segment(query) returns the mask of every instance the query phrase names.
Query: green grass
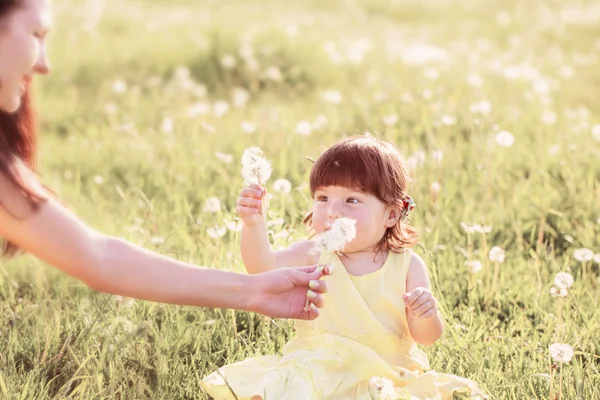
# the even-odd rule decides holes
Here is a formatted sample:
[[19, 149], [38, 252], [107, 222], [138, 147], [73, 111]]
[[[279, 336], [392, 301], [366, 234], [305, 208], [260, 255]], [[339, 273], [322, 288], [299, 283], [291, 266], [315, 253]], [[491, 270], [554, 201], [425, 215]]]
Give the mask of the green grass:
[[[94, 2], [54, 1], [55, 25], [50, 41], [54, 73], [36, 82], [41, 128], [41, 170], [45, 183], [91, 226], [186, 261], [242, 272], [236, 232], [214, 240], [205, 230], [235, 217], [235, 201], [241, 187], [240, 155], [249, 146], [260, 146], [274, 164], [274, 177], [289, 179], [298, 190], [272, 198], [270, 219], [285, 218], [285, 225], [273, 227], [276, 247], [305, 236], [301, 221], [310, 204], [306, 185], [312, 159], [340, 137], [371, 130], [394, 142], [415, 162], [413, 194], [418, 206], [412, 219], [423, 237], [418, 251], [426, 260], [446, 322], [446, 333], [436, 345], [426, 348], [433, 369], [474, 379], [496, 399], [548, 399], [552, 360], [547, 347], [554, 342], [568, 343], [576, 349], [572, 361], [553, 373], [556, 391], [562, 373], [562, 399], [600, 399], [600, 371], [598, 263], [576, 261], [573, 250], [586, 247], [599, 254], [600, 141], [592, 135], [594, 124], [600, 124], [600, 9], [594, 2], [445, 0], [414, 2], [402, 0], [308, 1], [108, 1], [102, 14], [88, 12]], [[240, 312], [171, 306], [119, 299], [95, 292], [28, 256], [0, 263], [0, 399], [66, 398], [175, 399], [204, 398], [198, 381], [218, 366], [260, 354], [278, 353], [292, 334], [292, 323]], [[217, 101], [231, 101], [231, 89], [244, 88], [251, 96], [247, 104], [218, 117], [211, 112], [190, 118], [187, 110], [195, 104], [199, 111]], [[571, 271], [576, 281], [564, 300], [549, 295], [556, 272]], [[494, 245], [507, 250], [494, 291], [487, 289], [493, 275], [487, 252]], [[415, 45], [433, 46], [436, 57], [423, 64], [415, 64]], [[460, 222], [492, 225], [492, 233], [467, 235]], [[298, 121], [327, 121], [307, 136], [295, 133]], [[203, 202], [213, 195], [221, 200], [221, 213], [203, 213]], [[464, 263], [467, 257], [483, 261], [484, 269], [471, 278]], [[504, 129], [516, 138], [513, 147], [500, 147], [494, 137]], [[488, 114], [473, 113], [472, 103], [486, 99], [492, 106]], [[342, 94], [339, 105], [323, 101], [321, 94], [330, 89]], [[236, 55], [236, 65], [228, 70], [219, 63], [223, 56]], [[264, 78], [269, 66], [281, 71], [281, 80]], [[214, 155], [217, 151], [233, 155], [235, 161], [226, 164]], [[118, 95], [112, 88], [117, 79], [126, 82], [126, 91]], [[255, 125], [254, 133], [244, 133], [241, 127], [244, 120]], [[480, 77], [480, 86], [468, 84], [473, 73]], [[437, 149], [444, 154], [440, 163], [432, 156]], [[435, 181], [441, 186], [438, 195], [430, 189]], [[245, 63], [239, 53], [254, 55]], [[323, 48], [338, 49], [330, 56]]]

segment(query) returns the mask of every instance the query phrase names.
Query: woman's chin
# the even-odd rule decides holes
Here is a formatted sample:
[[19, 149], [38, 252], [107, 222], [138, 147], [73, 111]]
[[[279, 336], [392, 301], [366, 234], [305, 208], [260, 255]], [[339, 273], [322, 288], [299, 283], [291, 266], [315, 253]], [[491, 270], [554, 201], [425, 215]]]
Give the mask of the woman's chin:
[[4, 99], [0, 98], [0, 110], [3, 111], [7, 113], [12, 113], [16, 112], [19, 108], [21, 104], [21, 96], [12, 96]]

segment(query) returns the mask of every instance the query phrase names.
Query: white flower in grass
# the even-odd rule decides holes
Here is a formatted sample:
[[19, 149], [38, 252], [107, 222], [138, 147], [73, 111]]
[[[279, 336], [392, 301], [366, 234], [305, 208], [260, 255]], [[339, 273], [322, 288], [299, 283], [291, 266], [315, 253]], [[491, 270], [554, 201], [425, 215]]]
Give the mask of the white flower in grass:
[[482, 270], [482, 264], [480, 261], [476, 260], [467, 260], [465, 263], [469, 272], [469, 273], [474, 274]]
[[276, 82], [280, 82], [283, 80], [283, 76], [280, 70], [280, 69], [275, 66], [269, 66], [263, 73], [264, 77], [272, 81]]
[[443, 157], [443, 151], [441, 150], [434, 150], [432, 154], [433, 161], [439, 164], [442, 161]]
[[278, 179], [273, 182], [273, 187], [274, 191], [283, 194], [288, 194], [291, 192], [292, 186], [291, 182], [289, 180], [282, 178]]
[[188, 108], [186, 113], [188, 117], [188, 118], [193, 119], [201, 115], [203, 115], [207, 114], [210, 110], [210, 105], [206, 102], [201, 101], [193, 104]]
[[473, 226], [468, 224], [465, 222], [461, 222], [460, 224], [463, 229], [466, 233], [475, 233], [475, 230]]
[[236, 87], [231, 90], [231, 92], [232, 102], [233, 106], [238, 108], [240, 107], [244, 107], [249, 101], [251, 97], [251, 95], [249, 91], [244, 88], [240, 87]]
[[104, 183], [104, 178], [102, 176], [98, 175], [97, 174], [94, 178], [94, 183], [97, 183], [95, 184], [100, 185]]
[[500, 146], [508, 148], [509, 147], [513, 146], [515, 140], [513, 134], [509, 132], [504, 130], [505, 131], [500, 131], [495, 137], [496, 141]]
[[504, 250], [498, 246], [495, 246], [490, 249], [489, 255], [489, 259], [493, 262], [503, 263], [505, 259], [505, 250]]
[[580, 248], [573, 251], [573, 256], [577, 261], [582, 262], [587, 262], [592, 260], [594, 256], [594, 254], [592, 250], [585, 248]]
[[549, 346], [549, 351], [551, 356], [555, 362], [566, 363], [570, 362], [574, 354], [574, 350], [571, 346], [567, 344], [555, 343]]
[[543, 123], [547, 125], [552, 125], [556, 123], [557, 121], [557, 117], [556, 113], [550, 110], [545, 110], [542, 114], [541, 118]]
[[443, 125], [450, 126], [452, 126], [456, 124], [457, 122], [457, 117], [445, 115], [441, 117], [441, 121]]
[[285, 222], [285, 220], [281, 218], [277, 218], [279, 219], [270, 220], [272, 221], [267, 222], [267, 226], [269, 227], [276, 226], [280, 226], [284, 224]]
[[558, 288], [564, 288], [568, 289], [569, 288], [573, 285], [574, 281], [573, 277], [570, 273], [564, 272], [560, 272], [555, 276], [554, 283]]
[[220, 101], [216, 101], [213, 105], [213, 114], [217, 117], [222, 117], [229, 112], [230, 108], [230, 106], [228, 102], [227, 101], [219, 100]]
[[161, 244], [165, 242], [165, 238], [157, 236], [154, 236], [150, 238], [150, 242], [153, 244], [157, 244], [155, 245]]
[[225, 69], [229, 70], [234, 68], [236, 65], [237, 61], [235, 57], [231, 55], [227, 54], [226, 54], [221, 57], [220, 62], [221, 66]]
[[117, 79], [117, 80], [113, 82], [112, 87], [113, 92], [116, 94], [121, 94], [125, 93], [127, 89], [127, 85], [126, 82], [121, 79]]
[[600, 264], [600, 254], [594, 254], [593, 258], [594, 262]]
[[215, 154], [216, 158], [225, 163], [228, 164], [232, 162], [234, 158], [233, 155], [217, 151]]
[[301, 120], [296, 124], [295, 131], [297, 134], [305, 136], [310, 134], [312, 131], [312, 125], [309, 121], [305, 120]]
[[492, 106], [490, 101], [485, 99], [478, 101], [470, 104], [469, 108], [471, 113], [476, 114], [487, 115], [491, 112]]
[[327, 102], [334, 104], [339, 104], [341, 103], [343, 99], [342, 94], [338, 91], [331, 89], [325, 91], [321, 93], [321, 99]]
[[242, 228], [243, 222], [241, 221], [235, 221], [224, 219], [224, 223], [226, 227], [229, 231], [236, 232], [240, 232]]
[[253, 183], [263, 185], [267, 182], [271, 175], [272, 169], [270, 162], [265, 158], [263, 156], [262, 150], [256, 147], [252, 147], [245, 150], [242, 156], [242, 176], [245, 181], [250, 184]]
[[344, 217], [342, 218], [338, 218], [334, 221], [329, 229], [317, 236], [314, 240], [314, 251], [323, 253], [326, 252], [333, 253], [342, 251], [346, 245], [356, 237], [356, 220]]
[[595, 140], [600, 141], [600, 124], [597, 124], [593, 126], [591, 130], [592, 135]]
[[472, 73], [467, 76], [467, 82], [470, 86], [475, 87], [481, 87], [483, 83], [483, 80], [481, 76], [475, 73]]
[[241, 124], [241, 128], [244, 133], [251, 134], [255, 132], [256, 128], [255, 124], [251, 122], [247, 121], [243, 121]]
[[161, 125], [161, 131], [166, 134], [172, 134], [174, 130], [174, 124], [173, 120], [169, 117], [165, 117], [162, 122]]
[[318, 114], [313, 122], [313, 128], [317, 130], [323, 128], [327, 125], [329, 121], [327, 117], [325, 115], [321, 114]]
[[227, 229], [225, 226], [215, 226], [215, 227], [207, 229], [207, 233], [211, 238], [216, 239], [223, 237], [226, 233]]
[[221, 204], [220, 200], [216, 197], [213, 196], [206, 199], [203, 206], [203, 211], [207, 213], [216, 213], [220, 211], [221, 209]]
[[399, 118], [398, 114], [394, 113], [393, 113], [383, 117], [383, 121], [384, 125], [388, 126], [392, 126], [396, 124], [399, 120]]

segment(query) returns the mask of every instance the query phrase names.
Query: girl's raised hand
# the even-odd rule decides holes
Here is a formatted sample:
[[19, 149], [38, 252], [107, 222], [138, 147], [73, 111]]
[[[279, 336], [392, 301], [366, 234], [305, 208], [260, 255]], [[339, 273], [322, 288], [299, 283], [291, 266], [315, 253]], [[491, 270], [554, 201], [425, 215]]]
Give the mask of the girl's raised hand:
[[262, 201], [267, 192], [265, 187], [255, 184], [250, 184], [247, 188], [243, 189], [236, 203], [236, 210], [238, 215], [247, 226], [255, 226], [265, 220], [262, 214]]

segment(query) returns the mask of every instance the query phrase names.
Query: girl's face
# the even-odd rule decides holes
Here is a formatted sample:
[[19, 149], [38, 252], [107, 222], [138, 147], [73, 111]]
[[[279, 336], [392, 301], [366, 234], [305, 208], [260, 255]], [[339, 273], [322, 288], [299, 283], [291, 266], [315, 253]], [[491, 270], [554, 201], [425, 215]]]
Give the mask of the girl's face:
[[400, 216], [399, 207], [389, 206], [373, 195], [360, 191], [337, 186], [319, 187], [315, 192], [314, 197], [312, 223], [314, 230], [317, 235], [328, 229], [336, 218], [345, 217], [356, 220], [356, 238], [345, 247], [344, 252], [348, 253], [352, 252], [371, 251], [377, 246], [386, 233], [387, 228], [393, 227], [398, 221]]
[[50, 0], [22, 0], [16, 7], [0, 19], [0, 110], [8, 112], [14, 112], [20, 107], [21, 99], [27, 86], [35, 73], [45, 74], [49, 73], [49, 67], [46, 52], [45, 38], [51, 23]]

